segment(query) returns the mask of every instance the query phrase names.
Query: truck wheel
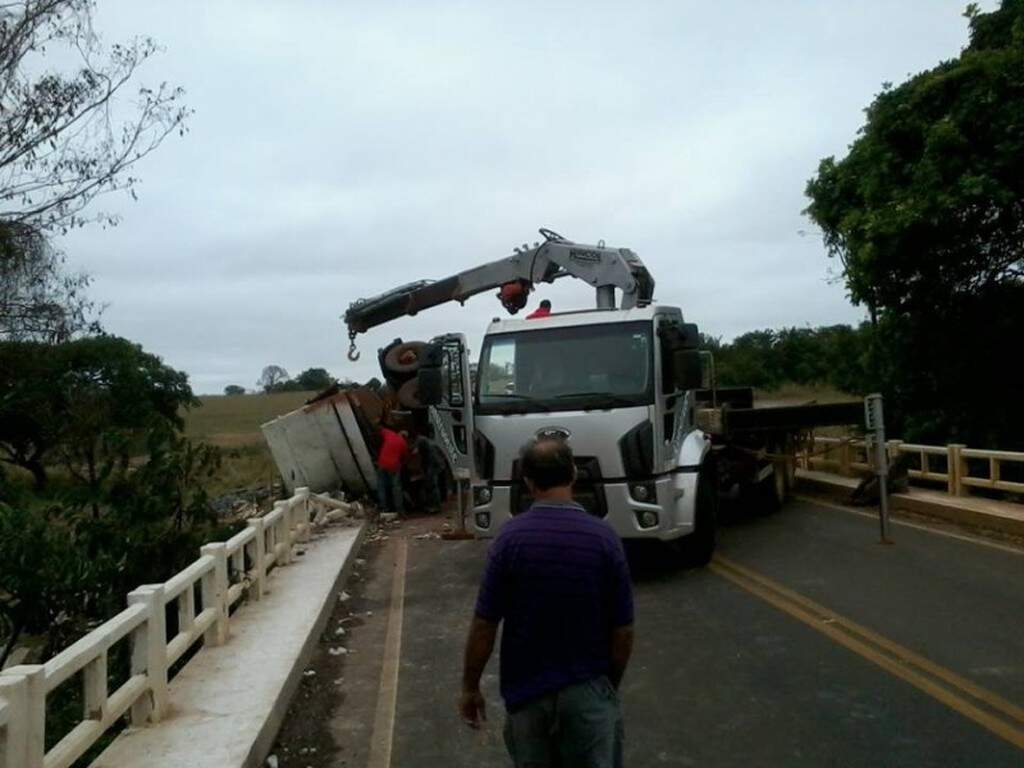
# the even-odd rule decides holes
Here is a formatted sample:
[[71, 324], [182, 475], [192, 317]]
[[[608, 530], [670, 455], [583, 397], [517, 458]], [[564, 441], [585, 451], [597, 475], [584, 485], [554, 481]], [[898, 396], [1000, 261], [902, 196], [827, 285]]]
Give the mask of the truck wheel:
[[419, 389], [419, 383], [417, 378], [412, 378], [401, 385], [397, 393], [397, 399], [402, 407], [412, 410], [419, 409], [425, 407], [421, 399]]
[[428, 345], [423, 342], [405, 342], [394, 346], [387, 350], [382, 361], [382, 365], [386, 374], [409, 375], [415, 372], [420, 366], [426, 349]]
[[757, 514], [765, 515], [777, 513], [782, 507], [788, 495], [788, 484], [785, 469], [779, 463], [775, 463], [772, 474], [756, 485], [754, 496], [755, 510]]
[[718, 498], [717, 475], [713, 460], [706, 460], [702, 465], [698, 475], [695, 515], [695, 531], [679, 541], [680, 558], [684, 567], [700, 567], [706, 565], [712, 559], [718, 536]]

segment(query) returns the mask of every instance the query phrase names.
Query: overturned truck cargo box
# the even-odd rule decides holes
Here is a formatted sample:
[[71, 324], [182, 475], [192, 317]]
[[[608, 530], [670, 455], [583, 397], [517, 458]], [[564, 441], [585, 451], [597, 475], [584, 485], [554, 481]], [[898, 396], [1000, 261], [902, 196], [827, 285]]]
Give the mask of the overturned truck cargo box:
[[297, 487], [309, 487], [312, 492], [332, 491], [342, 488], [354, 497], [374, 492], [376, 488], [376, 471], [373, 457], [381, 411], [379, 399], [371, 390], [361, 388], [340, 391], [316, 398], [304, 406], [262, 425], [261, 429], [289, 493]]

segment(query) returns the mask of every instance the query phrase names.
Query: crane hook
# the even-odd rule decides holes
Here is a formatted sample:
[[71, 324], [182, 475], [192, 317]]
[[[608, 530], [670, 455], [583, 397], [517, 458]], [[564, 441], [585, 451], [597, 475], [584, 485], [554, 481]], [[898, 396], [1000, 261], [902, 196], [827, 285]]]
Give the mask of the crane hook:
[[353, 331], [349, 331], [350, 346], [347, 355], [348, 359], [353, 362], [358, 361], [360, 357], [360, 354], [356, 347], [355, 338], [357, 334]]

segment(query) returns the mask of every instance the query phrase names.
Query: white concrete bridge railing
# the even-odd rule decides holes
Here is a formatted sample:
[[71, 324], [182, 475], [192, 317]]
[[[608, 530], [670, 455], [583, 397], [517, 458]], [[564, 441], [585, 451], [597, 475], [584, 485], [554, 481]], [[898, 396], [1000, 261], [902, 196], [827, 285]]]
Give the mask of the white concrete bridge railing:
[[[1008, 463], [1024, 464], [1024, 452], [978, 449], [956, 444], [941, 446], [905, 443], [896, 439], [886, 443], [890, 463], [902, 454], [915, 456], [917, 465], [907, 471], [911, 478], [944, 485], [949, 496], [968, 496], [972, 487], [1012, 494], [1024, 494], [1024, 482], [1005, 480], [1002, 475], [1003, 466]], [[815, 436], [805, 447], [805, 452], [797, 457], [801, 468], [833, 471], [843, 476], [869, 473], [873, 469], [866, 441], [849, 438]], [[971, 468], [982, 462], [987, 468], [986, 474], [971, 474]], [[939, 457], [943, 466], [938, 468], [931, 457]]]
[[[328, 497], [310, 494], [306, 488], [298, 488], [293, 498], [275, 503], [271, 513], [247, 521], [247, 527], [226, 542], [204, 544], [197, 560], [165, 582], [141, 586], [129, 594], [127, 608], [42, 665], [17, 665], [0, 672], [0, 768], [67, 768], [83, 755], [126, 712], [134, 726], [159, 722], [168, 709], [168, 672], [202, 637], [205, 645], [219, 646], [229, 640], [231, 608], [245, 595], [259, 601], [272, 570], [291, 562], [293, 545], [308, 539], [311, 525], [342, 504]], [[44, 749], [47, 696], [79, 675], [83, 702], [83, 720], [48, 750]], [[120, 642], [129, 643], [130, 667], [127, 678], [113, 691], [108, 689], [108, 660], [111, 649]], [[179, 626], [174, 637], [166, 638], [166, 611], [173, 603]]]

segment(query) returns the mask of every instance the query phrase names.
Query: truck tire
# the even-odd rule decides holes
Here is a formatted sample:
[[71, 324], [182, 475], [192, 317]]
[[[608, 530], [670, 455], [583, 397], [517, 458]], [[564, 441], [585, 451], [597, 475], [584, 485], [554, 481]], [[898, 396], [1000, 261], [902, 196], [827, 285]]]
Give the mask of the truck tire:
[[753, 488], [751, 496], [755, 515], [768, 515], [776, 513], [781, 509], [789, 494], [789, 484], [785, 469], [780, 463], [776, 461], [771, 475], [760, 482]]
[[385, 375], [391, 374], [400, 377], [407, 377], [416, 372], [420, 366], [427, 347], [427, 343], [414, 341], [401, 343], [393, 346], [385, 352], [382, 363]]
[[418, 380], [415, 377], [402, 384], [397, 393], [397, 398], [400, 405], [407, 409], [413, 410], [425, 407], [420, 397]]
[[702, 465], [698, 474], [695, 515], [695, 531], [679, 541], [679, 552], [681, 564], [685, 567], [701, 567], [707, 565], [713, 556], [718, 536], [718, 485], [715, 465], [713, 459], [706, 459]]

